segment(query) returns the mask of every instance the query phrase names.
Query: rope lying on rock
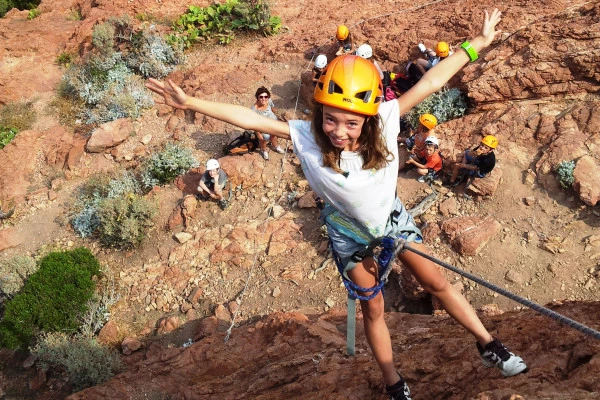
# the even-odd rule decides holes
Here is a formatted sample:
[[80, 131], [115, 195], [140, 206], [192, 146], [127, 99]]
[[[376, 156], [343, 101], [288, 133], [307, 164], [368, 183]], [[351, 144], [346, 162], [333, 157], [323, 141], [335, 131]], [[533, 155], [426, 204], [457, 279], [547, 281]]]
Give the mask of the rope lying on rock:
[[523, 305], [529, 308], [549, 317], [562, 324], [579, 331], [600, 341], [600, 332], [565, 316], [524, 298], [484, 280], [476, 276], [435, 258], [428, 254], [413, 248], [409, 246], [407, 241], [402, 237], [395, 240], [395, 255], [404, 251], [410, 251], [423, 257], [466, 278], [475, 282], [491, 290]]

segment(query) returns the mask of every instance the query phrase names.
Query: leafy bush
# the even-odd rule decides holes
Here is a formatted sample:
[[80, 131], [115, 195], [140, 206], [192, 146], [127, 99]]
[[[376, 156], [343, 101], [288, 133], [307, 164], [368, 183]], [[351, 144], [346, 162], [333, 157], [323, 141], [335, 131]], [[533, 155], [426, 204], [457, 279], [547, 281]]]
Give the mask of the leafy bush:
[[463, 93], [457, 88], [450, 89], [443, 89], [431, 95], [417, 105], [405, 115], [405, 117], [413, 129], [417, 129], [419, 117], [423, 114], [428, 113], [435, 115], [439, 124], [454, 119], [462, 117], [465, 113], [467, 108], [467, 102]]
[[234, 31], [255, 32], [266, 36], [277, 34], [281, 27], [281, 17], [270, 16], [270, 8], [268, 3], [262, 0], [226, 0], [223, 4], [215, 3], [207, 7], [190, 6], [188, 12], [182, 15], [174, 22], [173, 27], [176, 33], [168, 37], [169, 42], [180, 44], [187, 49], [197, 41], [209, 38], [217, 38], [220, 44], [229, 44], [235, 35]]
[[67, 52], [62, 52], [57, 56], [56, 61], [56, 63], [62, 66], [69, 67], [73, 61], [75, 57], [71, 54]]
[[154, 32], [154, 28], [136, 31], [128, 17], [112, 18], [94, 27], [92, 37], [93, 51], [84, 60], [70, 67], [63, 77], [59, 90], [60, 96], [83, 102], [86, 108], [80, 117], [88, 124], [108, 122], [120, 118], [127, 117], [138, 118], [143, 110], [153, 105], [151, 93], [145, 88], [143, 78], [151, 77], [162, 78], [172, 71], [174, 66], [183, 62], [183, 53], [166, 42]]
[[556, 170], [560, 183], [563, 188], [569, 188], [573, 184], [575, 179], [573, 175], [576, 163], [573, 161], [562, 161], [557, 165]]
[[35, 8], [40, 4], [41, 0], [0, 0], [0, 18], [2, 17], [9, 11], [13, 8], [17, 8], [19, 10], [27, 10]]
[[121, 248], [131, 248], [138, 244], [146, 237], [146, 233], [149, 228], [153, 226], [153, 219], [157, 212], [157, 208], [149, 201], [143, 197], [133, 194], [105, 199], [98, 206], [97, 213], [100, 223], [98, 229], [100, 239], [106, 246]]
[[155, 186], [172, 182], [176, 177], [185, 173], [192, 168], [198, 167], [199, 163], [190, 149], [177, 144], [167, 143], [163, 151], [154, 154], [145, 162], [142, 173], [142, 182], [145, 187], [149, 188]]
[[18, 132], [15, 128], [9, 128], [1, 126], [0, 127], [0, 149], [4, 148], [7, 144], [11, 142], [16, 136]]
[[18, 255], [0, 263], [0, 295], [4, 295], [8, 297], [14, 296], [22, 287], [29, 276], [38, 270], [37, 262], [31, 257]]
[[107, 176], [100, 176], [92, 179], [80, 187], [77, 193], [76, 211], [71, 220], [72, 225], [76, 233], [85, 238], [94, 234], [97, 230], [101, 228], [102, 224], [98, 211], [102, 203], [107, 199], [126, 198], [132, 195], [136, 195], [141, 194], [141, 187], [135, 176], [131, 172], [125, 171], [115, 178], [112, 179]]
[[30, 20], [34, 19], [40, 15], [41, 15], [41, 11], [39, 9], [35, 8], [31, 9], [30, 8], [27, 19]]
[[98, 343], [96, 339], [85, 337], [69, 337], [66, 333], [59, 332], [44, 334], [31, 351], [37, 358], [42, 367], [47, 369], [51, 366], [59, 366], [65, 369], [74, 389], [78, 390], [97, 385], [109, 379], [120, 367], [120, 361], [116, 352]]
[[95, 288], [95, 284], [92, 278], [99, 274], [99, 263], [92, 253], [87, 249], [81, 247], [71, 251], [53, 252], [41, 259], [38, 271], [31, 275], [20, 292], [7, 303], [3, 320], [0, 323], [0, 345], [4, 347], [13, 348], [29, 344], [38, 332], [76, 332], [79, 325], [79, 316], [85, 312], [87, 301], [92, 298]]
[[80, 317], [80, 335], [91, 338], [103, 327], [110, 317], [110, 307], [118, 301], [120, 296], [117, 292], [114, 277], [109, 270], [102, 270], [103, 279], [97, 284], [97, 291], [93, 297], [88, 302], [86, 312]]

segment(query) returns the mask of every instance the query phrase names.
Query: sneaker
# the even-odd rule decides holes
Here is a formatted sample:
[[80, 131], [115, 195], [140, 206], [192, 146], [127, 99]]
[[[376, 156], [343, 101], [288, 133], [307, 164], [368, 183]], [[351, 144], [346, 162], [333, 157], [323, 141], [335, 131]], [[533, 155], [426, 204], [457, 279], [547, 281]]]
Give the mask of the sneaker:
[[488, 368], [497, 367], [500, 369], [503, 376], [508, 377], [527, 371], [527, 366], [521, 357], [517, 356], [509, 351], [496, 337], [494, 340], [483, 347], [478, 343], [476, 343], [479, 353], [480, 353], [483, 365]]
[[269, 155], [267, 150], [259, 150], [259, 152], [263, 158], [263, 159], [268, 160], [269, 160]]
[[416, 180], [421, 183], [425, 183], [425, 176], [421, 176]]
[[221, 210], [225, 210], [228, 206], [229, 204], [227, 200], [223, 199], [218, 202], [218, 204], [221, 209]]
[[411, 400], [410, 394], [410, 390], [406, 383], [402, 377], [400, 377], [400, 380], [395, 384], [391, 386], [386, 386], [386, 392], [390, 397], [391, 400]]
[[279, 146], [276, 146], [274, 149], [274, 151], [280, 154], [284, 154], [285, 153], [284, 149]]

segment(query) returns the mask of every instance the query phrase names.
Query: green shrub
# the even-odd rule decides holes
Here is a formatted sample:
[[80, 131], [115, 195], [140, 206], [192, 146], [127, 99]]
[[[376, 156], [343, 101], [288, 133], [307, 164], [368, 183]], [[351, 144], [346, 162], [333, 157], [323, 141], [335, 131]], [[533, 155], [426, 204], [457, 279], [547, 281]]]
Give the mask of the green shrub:
[[18, 132], [15, 128], [9, 128], [1, 126], [0, 127], [0, 149], [4, 148], [7, 144], [11, 142], [16, 136]]
[[69, 337], [66, 333], [59, 332], [44, 334], [31, 350], [43, 368], [47, 369], [51, 366], [64, 368], [74, 389], [78, 390], [97, 385], [109, 379], [120, 368], [120, 360], [116, 352], [98, 343], [96, 339], [84, 337]]
[[74, 59], [73, 55], [67, 52], [62, 52], [57, 56], [56, 61], [57, 64], [68, 68], [72, 63]]
[[562, 161], [557, 165], [556, 170], [560, 183], [563, 188], [567, 188], [571, 187], [575, 180], [573, 175], [576, 163], [573, 161]]
[[95, 288], [95, 284], [92, 278], [99, 274], [99, 263], [92, 253], [87, 249], [81, 247], [71, 251], [57, 252], [52, 252], [40, 260], [38, 271], [31, 275], [19, 293], [9, 300], [6, 306], [4, 317], [0, 323], [0, 346], [14, 348], [29, 344], [38, 332], [76, 332], [79, 326], [79, 316], [85, 312], [88, 300], [92, 298]]
[[79, 21], [83, 19], [82, 14], [81, 16], [81, 11], [77, 9], [71, 9], [68, 16], [67, 15], [67, 20], [72, 21]]
[[40, 4], [41, 0], [0, 0], [0, 17], [2, 17], [9, 11], [13, 8], [16, 8], [21, 11], [23, 10], [27, 10], [35, 8]]
[[86, 58], [71, 66], [64, 75], [59, 90], [59, 95], [81, 102], [86, 106], [80, 117], [88, 124], [102, 123], [125, 117], [138, 118], [144, 109], [153, 106], [152, 94], [144, 87], [144, 77], [163, 78], [184, 60], [183, 53], [156, 34], [153, 28], [138, 30], [134, 29], [131, 19], [127, 17], [111, 18], [106, 22], [96, 25], [93, 30], [92, 39], [93, 49]]
[[88, 302], [86, 312], [80, 317], [80, 334], [84, 337], [93, 337], [108, 321], [110, 317], [110, 307], [121, 298], [117, 290], [114, 276], [109, 269], [102, 269], [102, 279], [98, 282], [96, 292], [92, 298]]
[[142, 173], [142, 182], [145, 187], [150, 188], [155, 186], [172, 182], [176, 177], [185, 173], [191, 169], [199, 166], [199, 162], [194, 156], [190, 149], [178, 144], [167, 143], [163, 151], [154, 154], [145, 162]]
[[27, 19], [30, 20], [34, 19], [40, 15], [41, 15], [41, 11], [39, 9], [35, 8], [31, 9], [30, 8]]
[[99, 228], [101, 223], [98, 213], [98, 209], [103, 200], [126, 196], [141, 194], [141, 187], [135, 176], [130, 171], [124, 171], [115, 178], [111, 178], [107, 175], [94, 177], [77, 189], [77, 198], [75, 206], [76, 210], [71, 220], [72, 225], [76, 233], [84, 238], [90, 236]]
[[465, 113], [467, 108], [467, 102], [463, 93], [457, 88], [450, 89], [443, 89], [431, 95], [417, 105], [405, 115], [405, 117], [413, 129], [417, 129], [419, 117], [423, 114], [428, 113], [435, 115], [439, 124], [454, 119], [462, 117]]
[[182, 15], [174, 22], [173, 27], [176, 33], [168, 36], [169, 42], [179, 44], [186, 48], [203, 39], [216, 38], [220, 44], [228, 44], [235, 36], [235, 31], [248, 32], [255, 32], [266, 36], [277, 34], [281, 27], [281, 17], [271, 16], [268, 2], [261, 0], [226, 0], [223, 4], [215, 3], [207, 7], [189, 6], [188, 12]]
[[0, 295], [11, 297], [15, 295], [23, 286], [28, 277], [38, 270], [38, 266], [36, 262], [32, 257], [17, 255], [5, 261], [0, 262]]
[[97, 213], [99, 221], [99, 225], [98, 229], [100, 240], [107, 246], [127, 249], [136, 246], [144, 239], [149, 228], [153, 226], [153, 219], [157, 212], [157, 207], [145, 198], [134, 194], [130, 194], [112, 198], [108, 198], [102, 201], [98, 206]]

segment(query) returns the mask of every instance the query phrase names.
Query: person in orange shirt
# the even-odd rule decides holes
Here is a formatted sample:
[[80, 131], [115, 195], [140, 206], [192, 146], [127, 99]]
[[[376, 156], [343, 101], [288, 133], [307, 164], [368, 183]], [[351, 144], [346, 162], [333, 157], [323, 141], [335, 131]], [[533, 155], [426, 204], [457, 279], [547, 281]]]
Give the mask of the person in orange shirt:
[[423, 163], [415, 156], [413, 156], [406, 162], [415, 166], [419, 175], [418, 181], [422, 183], [429, 181], [430, 183], [437, 177], [443, 166], [441, 155], [439, 153], [439, 142], [437, 138], [432, 135], [425, 140], [425, 162]]

